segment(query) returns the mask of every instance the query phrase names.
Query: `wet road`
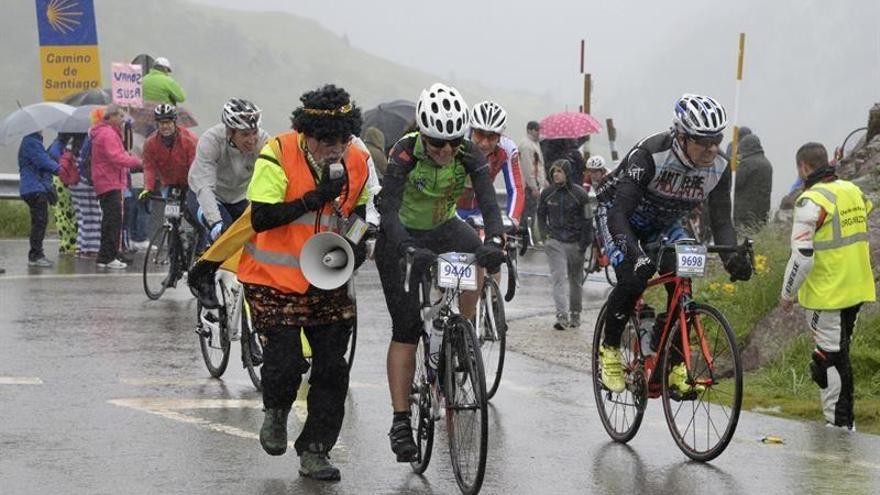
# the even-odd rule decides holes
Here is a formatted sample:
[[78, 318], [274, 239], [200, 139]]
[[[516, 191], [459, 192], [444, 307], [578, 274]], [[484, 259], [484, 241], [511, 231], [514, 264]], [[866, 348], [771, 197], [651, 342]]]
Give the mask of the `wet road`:
[[[262, 418], [260, 397], [250, 384], [235, 348], [223, 381], [208, 378], [193, 331], [195, 306], [185, 289], [171, 290], [156, 303], [145, 298], [139, 273], [95, 274], [93, 261], [63, 258], [53, 270], [35, 271], [22, 267], [26, 249], [22, 241], [0, 241], [0, 261], [8, 273], [0, 276], [0, 488], [3, 494], [58, 493], [409, 493], [457, 493], [441, 426], [430, 467], [423, 477], [412, 474], [407, 465], [394, 463], [387, 443], [390, 411], [384, 365], [390, 326], [374, 267], [368, 266], [358, 278], [360, 321], [358, 346], [343, 431], [332, 457], [342, 471], [342, 482], [327, 485], [299, 478], [295, 454], [272, 458], [262, 452], [256, 437]], [[880, 437], [743, 412], [735, 438], [726, 452], [708, 466], [689, 462], [676, 448], [667, 430], [659, 401], [650, 403], [641, 431], [628, 447], [610, 442], [598, 420], [589, 375], [572, 367], [510, 351], [500, 389], [490, 408], [489, 458], [483, 493], [816, 493], [880, 493]], [[510, 310], [513, 332], [535, 329], [530, 323], [553, 314], [546, 276], [530, 275]], [[599, 282], [587, 284], [586, 307], [596, 307], [607, 289]], [[547, 271], [541, 254], [525, 262], [521, 270], [538, 275]], [[306, 406], [298, 401], [289, 427], [294, 439]], [[785, 445], [765, 445], [757, 440], [768, 434], [784, 437]], [[531, 336], [535, 342], [560, 336], [548, 331]], [[587, 312], [584, 325], [591, 329], [595, 312]]]

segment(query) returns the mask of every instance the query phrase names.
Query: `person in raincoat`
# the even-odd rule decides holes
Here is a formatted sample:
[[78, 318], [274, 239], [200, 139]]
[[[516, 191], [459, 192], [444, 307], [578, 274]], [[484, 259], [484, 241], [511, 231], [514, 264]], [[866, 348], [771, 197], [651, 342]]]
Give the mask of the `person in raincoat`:
[[772, 165], [766, 157], [759, 138], [754, 134], [750, 134], [741, 140], [738, 147], [739, 161], [735, 184], [734, 223], [737, 229], [759, 227], [767, 224], [770, 206], [773, 172]]
[[20, 178], [19, 188], [21, 197], [29, 208], [31, 221], [30, 238], [30, 249], [28, 255], [28, 265], [34, 267], [52, 267], [54, 263], [46, 257], [43, 248], [43, 243], [48, 223], [48, 208], [50, 204], [54, 205], [58, 201], [51, 178], [59, 172], [59, 164], [53, 160], [44, 148], [42, 132], [38, 131], [27, 135], [23, 138], [18, 153], [18, 159]]
[[158, 56], [155, 60], [151, 69], [143, 78], [143, 92], [144, 100], [147, 101], [177, 105], [185, 101], [186, 95], [179, 83], [171, 76], [172, 70], [171, 65], [167, 58]]

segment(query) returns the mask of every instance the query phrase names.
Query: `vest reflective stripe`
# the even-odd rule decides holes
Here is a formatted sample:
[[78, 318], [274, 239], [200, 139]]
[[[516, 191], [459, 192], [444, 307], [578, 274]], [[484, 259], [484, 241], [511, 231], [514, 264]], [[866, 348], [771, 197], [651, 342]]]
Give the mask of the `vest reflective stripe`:
[[875, 299], [875, 289], [871, 268], [867, 229], [867, 217], [870, 207], [858, 187], [847, 181], [838, 180], [831, 182], [817, 184], [801, 194], [796, 203], [809, 198], [826, 212], [826, 220], [816, 231], [813, 242], [814, 252], [814, 265], [798, 292], [801, 306], [815, 310], [829, 310], [842, 309]]
[[289, 267], [294, 268], [300, 268], [299, 258], [288, 254], [279, 253], [258, 249], [253, 243], [249, 242], [244, 247], [244, 251], [254, 258], [258, 262], [272, 265]]
[[[268, 286], [285, 293], [304, 294], [310, 287], [300, 268], [300, 252], [305, 244], [315, 233], [330, 230], [335, 227], [336, 216], [332, 207], [326, 204], [320, 212], [308, 212], [291, 222], [253, 235], [243, 250], [239, 266], [238, 277], [243, 282]], [[269, 145], [288, 178], [284, 201], [289, 202], [301, 199], [303, 195], [317, 188], [300, 142], [299, 136], [295, 131], [282, 134], [272, 139]], [[339, 208], [344, 216], [350, 215], [355, 208], [366, 183], [369, 172], [367, 162], [370, 153], [360, 147], [350, 146], [345, 155], [344, 162], [347, 172], [348, 184], [339, 200]], [[316, 221], [320, 215], [320, 223], [316, 227]]]

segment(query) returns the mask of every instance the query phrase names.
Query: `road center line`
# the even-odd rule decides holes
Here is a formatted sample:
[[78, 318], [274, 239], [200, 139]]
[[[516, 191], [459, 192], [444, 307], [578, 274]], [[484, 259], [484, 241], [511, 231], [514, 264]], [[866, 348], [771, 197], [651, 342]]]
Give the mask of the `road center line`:
[[40, 378], [36, 377], [12, 377], [8, 376], [6, 377], [0, 376], [0, 385], [42, 385], [44, 382]]

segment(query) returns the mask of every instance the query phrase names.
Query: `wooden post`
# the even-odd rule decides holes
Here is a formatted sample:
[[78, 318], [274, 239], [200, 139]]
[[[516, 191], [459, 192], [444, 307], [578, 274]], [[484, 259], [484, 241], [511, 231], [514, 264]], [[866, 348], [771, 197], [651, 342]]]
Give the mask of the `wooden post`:
[[584, 75], [584, 95], [583, 112], [589, 114], [591, 113], [591, 106], [590, 102], [591, 96], [591, 74], [588, 73]]
[[[745, 33], [740, 33], [736, 80], [736, 85], [733, 118], [733, 137], [731, 149], [730, 164], [732, 175], [732, 184], [736, 183], [738, 145], [739, 137], [738, 116], [739, 104], [741, 83], [742, 85], [745, 42]], [[731, 216], [734, 212], [735, 202], [735, 187], [731, 186]]]
[[611, 161], [618, 161], [618, 153], [615, 146], [616, 138], [616, 128], [614, 127], [613, 118], [606, 118], [606, 127], [608, 135], [609, 146], [611, 155]]
[[586, 40], [582, 39], [580, 45], [580, 73], [583, 74], [584, 72], [585, 46], [585, 41]]

